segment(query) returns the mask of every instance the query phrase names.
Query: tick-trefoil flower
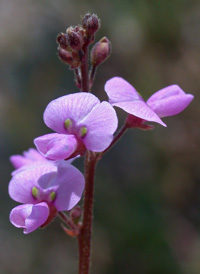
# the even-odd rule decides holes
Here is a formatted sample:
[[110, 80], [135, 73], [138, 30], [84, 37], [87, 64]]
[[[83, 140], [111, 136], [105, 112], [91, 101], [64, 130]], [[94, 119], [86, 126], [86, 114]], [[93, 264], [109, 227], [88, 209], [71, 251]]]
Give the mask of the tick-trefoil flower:
[[[161, 90], [160, 90], [154, 94], [145, 102], [141, 96], [130, 83], [120, 77], [114, 77], [106, 82], [105, 86], [105, 90], [109, 98], [109, 102], [114, 106], [121, 108], [129, 114], [127, 120], [127, 121], [144, 125], [145, 121], [155, 122], [165, 126], [167, 125], [159, 118], [162, 117], [174, 115], [179, 113], [186, 108], [193, 99], [193, 95], [185, 93], [180, 87], [176, 85], [172, 85]], [[138, 117], [139, 119], [135, 118]]]
[[44, 113], [44, 121], [47, 126], [57, 133], [52, 133], [36, 138], [34, 142], [39, 152], [47, 158], [47, 159], [56, 160], [66, 159], [78, 155], [83, 155], [86, 149], [96, 152], [100, 152], [106, 149], [110, 144], [113, 138], [113, 135], [117, 128], [118, 122], [115, 110], [108, 102], [100, 102], [98, 98], [92, 94], [83, 92], [79, 92], [79, 93], [67, 95], [54, 100], [49, 103]]
[[13, 208], [10, 214], [10, 220], [13, 225], [19, 228], [23, 228], [26, 235], [41, 226], [45, 226], [47, 224], [54, 218], [58, 211], [67, 211], [72, 209], [80, 200], [84, 187], [84, 177], [80, 171], [73, 166], [61, 160], [58, 165], [50, 165], [42, 164], [15, 174], [9, 184], [9, 194], [12, 199], [23, 204]]

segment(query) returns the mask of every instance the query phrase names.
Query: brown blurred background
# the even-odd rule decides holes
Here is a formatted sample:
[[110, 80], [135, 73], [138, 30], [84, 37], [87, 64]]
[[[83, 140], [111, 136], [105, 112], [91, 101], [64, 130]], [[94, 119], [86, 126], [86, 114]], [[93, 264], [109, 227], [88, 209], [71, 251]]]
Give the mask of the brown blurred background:
[[[87, 12], [95, 13], [102, 19], [102, 27], [96, 36], [97, 40], [106, 35], [112, 42], [113, 51], [111, 57], [98, 71], [93, 91], [102, 101], [107, 99], [104, 90], [104, 82], [114, 76], [120, 76], [132, 83], [145, 99], [159, 89], [172, 84], [179, 84], [185, 92], [195, 94], [195, 99], [185, 111], [177, 116], [166, 118], [167, 129], [157, 125], [153, 131], [146, 132], [137, 130], [130, 130], [117, 146], [99, 163], [96, 176], [92, 274], [200, 274], [200, 146], [199, 96], [200, 84], [200, 2], [196, 0], [133, 0], [92, 0], [56, 0], [37, 1], [31, 0], [0, 0], [0, 151], [0, 181], [2, 188], [0, 194], [0, 274], [33, 274], [38, 273], [77, 274], [77, 250], [76, 239], [68, 238], [61, 229], [57, 219], [44, 230], [38, 230], [29, 235], [23, 235], [22, 230], [14, 228], [8, 220], [10, 210], [17, 204], [8, 197], [7, 188], [12, 167], [8, 160], [10, 155], [19, 154], [33, 145], [33, 138], [51, 132], [43, 123], [42, 114], [49, 101], [63, 95], [78, 91], [73, 82], [73, 73], [57, 59], [55, 36], [71, 25], [75, 25], [81, 22], [81, 17]], [[124, 113], [119, 111], [120, 123], [124, 120]], [[79, 159], [75, 164], [82, 169], [82, 163]]]

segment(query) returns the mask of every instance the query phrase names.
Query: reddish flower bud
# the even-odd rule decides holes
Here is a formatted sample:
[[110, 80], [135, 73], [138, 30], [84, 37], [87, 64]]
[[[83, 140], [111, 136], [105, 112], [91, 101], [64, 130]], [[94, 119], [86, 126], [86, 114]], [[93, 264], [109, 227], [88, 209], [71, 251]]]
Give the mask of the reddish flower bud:
[[78, 207], [73, 208], [70, 213], [70, 215], [73, 221], [76, 223], [78, 222], [81, 216], [82, 211], [81, 210], [80, 206], [76, 206]]
[[84, 41], [83, 34], [80, 29], [81, 28], [77, 26], [77, 27], [74, 28], [70, 27], [68, 28], [66, 32], [67, 32], [67, 41], [70, 47], [74, 50], [78, 51], [82, 48]]
[[105, 37], [103, 37], [100, 41], [95, 44], [91, 51], [91, 63], [94, 67], [98, 66], [103, 62], [110, 56], [111, 50], [111, 44], [109, 40]]
[[69, 52], [61, 48], [58, 48], [58, 55], [61, 60], [62, 61], [70, 66], [71, 69], [74, 69], [79, 67], [80, 65], [80, 58], [77, 52], [71, 51], [73, 52]]
[[67, 34], [62, 33], [58, 34], [58, 35], [56, 40], [60, 48], [65, 49], [63, 50], [71, 51], [71, 49], [67, 40]]
[[92, 14], [93, 15], [89, 14], [86, 14], [83, 19], [82, 22], [83, 28], [85, 28], [86, 29], [88, 34], [91, 35], [92, 35], [96, 32], [97, 32], [100, 27], [100, 19], [96, 16], [98, 15]]

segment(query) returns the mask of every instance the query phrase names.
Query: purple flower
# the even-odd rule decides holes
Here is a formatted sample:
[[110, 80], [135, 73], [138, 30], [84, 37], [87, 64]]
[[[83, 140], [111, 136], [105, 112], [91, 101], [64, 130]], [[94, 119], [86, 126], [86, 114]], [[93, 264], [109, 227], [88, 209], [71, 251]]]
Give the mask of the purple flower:
[[83, 155], [86, 149], [96, 152], [100, 152], [106, 149], [112, 141], [114, 133], [118, 124], [116, 113], [112, 106], [107, 102], [100, 102], [97, 97], [89, 93], [79, 92], [79, 93], [67, 95], [54, 100], [49, 103], [44, 113], [44, 121], [47, 126], [57, 133], [52, 133], [36, 138], [34, 142], [39, 152], [47, 158], [53, 160], [58, 160], [65, 159], [78, 155]]
[[[167, 125], [161, 121], [160, 117], [170, 116], [177, 114], [186, 108], [193, 99], [193, 95], [185, 93], [179, 86], [175, 85], [170, 86], [163, 89], [159, 91], [154, 94], [148, 99], [146, 103], [141, 96], [135, 89], [135, 88], [122, 78], [118, 77], [114, 77], [106, 82], [105, 86], [105, 90], [109, 98], [109, 102], [114, 106], [121, 108], [128, 113], [133, 117], [128, 117], [129, 122], [134, 120], [141, 124], [145, 121], [155, 122], [165, 126]], [[136, 120], [134, 117], [141, 118]]]
[[52, 165], [42, 164], [25, 170], [16, 174], [11, 180], [9, 184], [9, 194], [12, 199], [23, 204], [13, 208], [10, 214], [10, 220], [13, 225], [19, 228], [24, 228], [24, 233], [27, 234], [33, 231], [39, 227], [47, 224], [54, 218], [58, 211], [67, 211], [73, 208], [80, 200], [84, 187], [84, 177], [80, 171], [73, 166], [61, 160], [57, 165]]

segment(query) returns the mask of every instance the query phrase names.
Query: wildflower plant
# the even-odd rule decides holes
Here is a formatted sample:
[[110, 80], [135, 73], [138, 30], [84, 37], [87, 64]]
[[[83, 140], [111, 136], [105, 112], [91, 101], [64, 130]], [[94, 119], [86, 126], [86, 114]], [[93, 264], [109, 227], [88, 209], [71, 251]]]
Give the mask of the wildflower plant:
[[[32, 148], [20, 155], [14, 155], [10, 159], [15, 169], [12, 173], [12, 178], [9, 184], [9, 194], [12, 199], [22, 204], [11, 210], [10, 217], [11, 223], [18, 228], [22, 228], [25, 234], [31, 233], [38, 228], [45, 227], [57, 216], [61, 218], [61, 224], [65, 232], [70, 236], [77, 237], [79, 248], [79, 274], [88, 274], [90, 270], [91, 243], [93, 208], [93, 194], [95, 170], [98, 161], [102, 158], [104, 154], [114, 146], [127, 129], [136, 128], [149, 130], [153, 128], [152, 123], [158, 123], [166, 128], [166, 124], [160, 118], [177, 114], [184, 110], [193, 99], [193, 95], [187, 94], [177, 85], [168, 86], [156, 92], [145, 102], [142, 97], [133, 86], [121, 77], [113, 77], [105, 83], [105, 91], [108, 96], [108, 101], [101, 102], [91, 91], [94, 82], [97, 69], [109, 56], [111, 52], [111, 42], [105, 37], [95, 43], [90, 52], [89, 59], [89, 46], [94, 43], [96, 33], [100, 27], [100, 20], [95, 14], [85, 14], [81, 25], [67, 28], [66, 33], [61, 33], [57, 36], [58, 52], [59, 58], [74, 71], [75, 82], [80, 92], [63, 96], [54, 100], [48, 104], [44, 112], [44, 122], [53, 132], [33, 139], [37, 150]], [[118, 125], [117, 115], [114, 106], [123, 109], [127, 114], [124, 124], [116, 133]], [[85, 169], [83, 174], [71, 164], [76, 157], [84, 157]], [[77, 206], [82, 196], [84, 190], [84, 199], [83, 206]]]

